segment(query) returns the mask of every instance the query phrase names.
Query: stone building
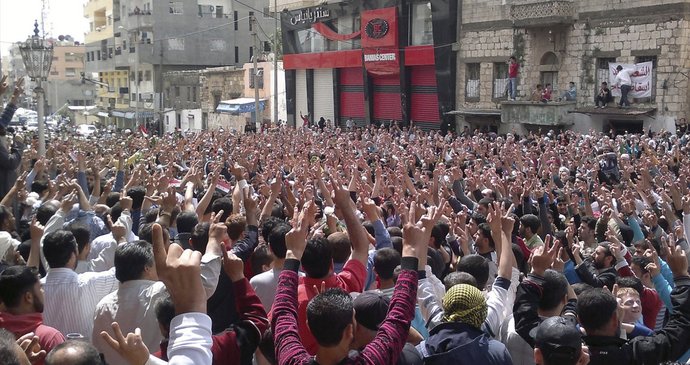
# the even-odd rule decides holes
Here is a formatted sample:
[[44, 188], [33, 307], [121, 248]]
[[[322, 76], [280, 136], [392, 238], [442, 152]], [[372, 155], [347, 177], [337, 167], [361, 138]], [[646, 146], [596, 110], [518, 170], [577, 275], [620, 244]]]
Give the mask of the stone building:
[[200, 76], [201, 91], [200, 92], [200, 98], [202, 117], [202, 123], [210, 129], [215, 129], [220, 128], [242, 130], [246, 122], [244, 118], [234, 117], [216, 112], [222, 100], [229, 100], [238, 98], [242, 96], [245, 86], [245, 71], [241, 68], [229, 67], [223, 67], [209, 68], [201, 71]]
[[[613, 128], [619, 131], [641, 131], [649, 128], [673, 130], [677, 121], [687, 117], [690, 94], [688, 90], [688, 70], [690, 66], [690, 0], [622, 0], [614, 2], [587, 0], [465, 0], [459, 9], [456, 109], [450, 113], [456, 115], [456, 126], [461, 129], [465, 126], [508, 132], [512, 130], [523, 132], [540, 128], [604, 131]], [[631, 108], [621, 109], [612, 105], [605, 109], [594, 108], [594, 98], [602, 81], [609, 81], [609, 63], [632, 63], [652, 62], [651, 98], [635, 99]], [[531, 103], [529, 97], [536, 84], [553, 84], [553, 99], [557, 99], [567, 88], [569, 82], [575, 82], [578, 99], [574, 102]], [[516, 56], [521, 66], [518, 84], [518, 101], [508, 101], [504, 93], [507, 81], [507, 60], [512, 55]]]

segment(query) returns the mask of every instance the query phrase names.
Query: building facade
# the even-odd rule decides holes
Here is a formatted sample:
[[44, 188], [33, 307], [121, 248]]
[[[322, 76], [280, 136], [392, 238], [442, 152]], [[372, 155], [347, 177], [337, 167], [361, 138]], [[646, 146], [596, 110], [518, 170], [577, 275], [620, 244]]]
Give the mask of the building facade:
[[[690, 94], [688, 90], [688, 70], [690, 66], [690, 0], [623, 0], [615, 2], [558, 0], [467, 0], [462, 2], [458, 15], [457, 109], [453, 111], [458, 127], [483, 128], [502, 132], [534, 130], [540, 128], [606, 131], [612, 128], [618, 131], [667, 130], [674, 130], [677, 121], [687, 117]], [[594, 108], [594, 101], [602, 81], [611, 81], [610, 64], [638, 64], [644, 62], [651, 63], [651, 80], [648, 86], [652, 96], [633, 100], [632, 108], [622, 110], [610, 103], [606, 109]], [[508, 59], [514, 55], [520, 64], [517, 101], [508, 101], [505, 92], [508, 79]], [[535, 103], [528, 100], [536, 84], [553, 85], [553, 102]], [[578, 98], [572, 102], [558, 101], [571, 82], [575, 83]]]
[[282, 9], [281, 22], [283, 41], [283, 58], [286, 71], [287, 113], [289, 122], [300, 127], [306, 115], [311, 123], [322, 117], [343, 125], [349, 118], [359, 125], [386, 123], [395, 121], [431, 129], [446, 129], [454, 120], [447, 113], [455, 109], [455, 91], [456, 55], [454, 51], [455, 34], [447, 30], [457, 28], [457, 1], [448, 0], [428, 1], [353, 0], [335, 2], [307, 1], [278, 1], [278, 8]]
[[[244, 1], [250, 8], [230, 0], [188, 0], [166, 1], [138, 0], [92, 0], [85, 6], [85, 15], [94, 20], [91, 33], [101, 33], [105, 36], [87, 37], [87, 61], [89, 71], [96, 72], [107, 93], [101, 100], [101, 107], [106, 107], [120, 127], [134, 127], [137, 114], [140, 124], [160, 120], [164, 109], [163, 90], [163, 74], [167, 72], [193, 70], [222, 65], [240, 65], [250, 60], [254, 53], [249, 16], [256, 16], [258, 22], [266, 29], [271, 23], [268, 19], [267, 8], [262, 7], [259, 0]], [[99, 5], [89, 5], [93, 2]]]
[[84, 71], [85, 59], [85, 46], [69, 40], [58, 40], [53, 42], [53, 57], [51, 65], [51, 69], [47, 81], [42, 85], [45, 91], [48, 114], [55, 112], [66, 105], [71, 106], [89, 106], [94, 105], [96, 96], [96, 88], [94, 84], [82, 83], [81, 75]]

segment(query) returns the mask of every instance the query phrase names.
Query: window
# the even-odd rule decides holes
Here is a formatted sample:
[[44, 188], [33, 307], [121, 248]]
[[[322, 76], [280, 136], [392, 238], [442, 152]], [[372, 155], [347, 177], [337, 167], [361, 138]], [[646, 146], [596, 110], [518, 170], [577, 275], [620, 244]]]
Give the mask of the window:
[[238, 31], [238, 21], [239, 17], [238, 15], [238, 11], [234, 11], [233, 14], [234, 31]]
[[76, 77], [76, 69], [74, 68], [66, 68], [65, 71], [65, 76], [68, 77]]
[[226, 47], [226, 41], [223, 39], [212, 39], [210, 40], [209, 41], [209, 47], [211, 52], [221, 52], [225, 51]]
[[187, 92], [186, 99], [188, 102], [191, 101], [191, 87], [188, 86], [187, 88]]
[[602, 82], [609, 82], [609, 88], [611, 83], [610, 76], [609, 63], [616, 63], [616, 58], [597, 58], [596, 71], [595, 95], [597, 95], [600, 86]]
[[250, 46], [249, 49], [249, 60], [252, 61], [253, 57], [254, 51], [253, 47]]
[[411, 40], [410, 44], [414, 45], [433, 44], [433, 30], [431, 8], [431, 2], [423, 2], [421, 3], [413, 3], [411, 6], [411, 26], [410, 28]]
[[177, 14], [175, 15], [183, 14], [183, 7], [184, 3], [181, 1], [170, 1], [169, 6], [169, 10], [170, 14]]
[[172, 38], [167, 40], [168, 46], [168, 50], [175, 51], [184, 51], [185, 49], [185, 38]]
[[499, 99], [506, 98], [507, 93], [506, 93], [508, 85], [508, 64], [503, 62], [499, 63], [494, 63], [493, 86], [493, 99]]
[[549, 83], [551, 86], [551, 90], [553, 91], [553, 95], [559, 94], [558, 78], [559, 62], [558, 58], [555, 53], [551, 52], [546, 52], [542, 57], [540, 61], [540, 82], [545, 88]]
[[556, 91], [561, 97], [563, 93], [568, 89], [559, 90], [558, 85], [558, 72], [554, 71], [545, 71], [540, 73], [540, 82], [545, 88], [547, 84], [551, 85], [552, 94], [552, 98], [556, 98]]
[[147, 81], [151, 81], [151, 72], [150, 70], [146, 70], [144, 74], [144, 80]]
[[196, 87], [192, 87], [192, 98], [191, 96], [192, 102], [197, 102], [197, 87], [195, 86]]
[[91, 57], [89, 52], [86, 53], [87, 58], [87, 62], [90, 62], [91, 61]]
[[140, 84], [143, 80], [143, 71], [138, 71], [138, 81]]
[[255, 73], [255, 69], [251, 68], [250, 70], [249, 68], [249, 83], [250, 83], [249, 87], [253, 90], [258, 82], [258, 86], [259, 90], [264, 88], [263, 71], [264, 73], [263, 68], [258, 68], [258, 72]]
[[239, 63], [239, 47], [235, 46], [234, 49], [234, 63], [237, 64]]
[[264, 41], [263, 44], [263, 48], [264, 52], [270, 52], [272, 51], [271, 42], [269, 41]]
[[480, 63], [470, 63], [466, 65], [466, 84], [465, 99], [474, 99], [478, 101], [480, 98], [480, 71], [481, 67]]
[[180, 90], [179, 86], [175, 86], [174, 89], [175, 97], [180, 97]]
[[216, 18], [223, 18], [223, 6], [216, 6], [215, 9], [216, 13], [215, 14]]
[[264, 7], [262, 13], [262, 15], [264, 19], [271, 18], [270, 8], [268, 7]]
[[101, 60], [101, 51], [99, 50], [97, 51], [96, 52], [97, 56], [97, 60]]
[[253, 25], [252, 21], [254, 14], [253, 10], [252, 12], [251, 10], [249, 13], [249, 31], [252, 31], [253, 29]]
[[655, 102], [656, 93], [657, 77], [657, 55], [651, 56], [639, 56], [635, 58], [635, 63], [652, 62], [652, 78], [650, 88], [651, 86], [651, 97], [645, 98], [634, 98], [633, 101], [637, 103], [651, 103]]

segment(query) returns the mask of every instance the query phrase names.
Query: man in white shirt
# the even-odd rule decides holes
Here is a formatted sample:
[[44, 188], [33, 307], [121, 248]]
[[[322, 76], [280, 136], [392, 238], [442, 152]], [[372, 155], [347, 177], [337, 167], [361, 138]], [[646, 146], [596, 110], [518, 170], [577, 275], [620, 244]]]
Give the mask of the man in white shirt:
[[619, 105], [621, 107], [629, 107], [630, 103], [628, 99], [628, 95], [632, 87], [632, 83], [631, 76], [635, 70], [629, 69], [624, 69], [622, 65], [618, 65], [616, 69], [617, 73], [615, 80], [615, 84], [619, 86], [621, 90], [621, 97]]
[[[120, 283], [118, 290], [103, 298], [97, 306], [94, 314], [93, 343], [100, 352], [104, 354], [107, 362], [112, 365], [128, 365], [127, 361], [108, 345], [98, 334], [104, 331], [109, 331], [112, 322], [118, 322], [123, 331], [133, 331], [137, 328], [141, 328], [143, 342], [149, 348], [157, 348], [163, 338], [160, 332], [155, 312], [155, 304], [161, 299], [168, 295], [165, 284], [159, 281], [154, 263], [154, 253], [160, 256], [165, 255], [165, 248], [161, 247], [159, 252], [155, 246], [152, 251], [150, 243], [143, 241], [137, 241], [128, 244], [120, 245], [115, 254], [115, 270], [117, 279]], [[222, 252], [221, 244], [227, 236], [227, 227], [222, 223], [215, 222], [211, 227], [207, 249], [201, 260], [201, 276], [207, 299], [215, 292], [220, 273]], [[146, 231], [151, 227], [143, 226], [141, 230]]]
[[72, 333], [78, 333], [90, 340], [93, 327], [93, 312], [100, 300], [118, 287], [114, 269], [98, 273], [89, 272], [81, 274], [75, 272], [78, 254], [76, 240], [70, 231], [59, 230], [48, 234], [43, 239], [43, 252], [49, 267], [46, 277], [41, 280], [43, 285], [45, 295], [44, 323], [59, 330], [64, 335]]
[[275, 257], [271, 269], [255, 276], [250, 279], [250, 284], [255, 291], [260, 300], [267, 312], [271, 310], [277, 288], [279, 275], [283, 268], [286, 253], [285, 238], [286, 234], [290, 231], [291, 227], [288, 223], [278, 223], [271, 231], [268, 237], [269, 248]]

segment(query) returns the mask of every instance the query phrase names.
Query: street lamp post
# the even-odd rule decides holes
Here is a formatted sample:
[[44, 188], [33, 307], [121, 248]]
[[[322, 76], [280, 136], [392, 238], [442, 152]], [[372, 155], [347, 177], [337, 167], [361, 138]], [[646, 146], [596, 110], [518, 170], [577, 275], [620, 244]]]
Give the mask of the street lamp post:
[[27, 73], [31, 80], [36, 82], [35, 92], [37, 97], [38, 121], [38, 133], [39, 141], [38, 151], [40, 156], [45, 157], [45, 132], [44, 91], [41, 86], [42, 81], [46, 81], [51, 67], [53, 52], [53, 46], [42, 37], [39, 36], [38, 24], [35, 20], [34, 27], [34, 35], [29, 38], [19, 47]]

